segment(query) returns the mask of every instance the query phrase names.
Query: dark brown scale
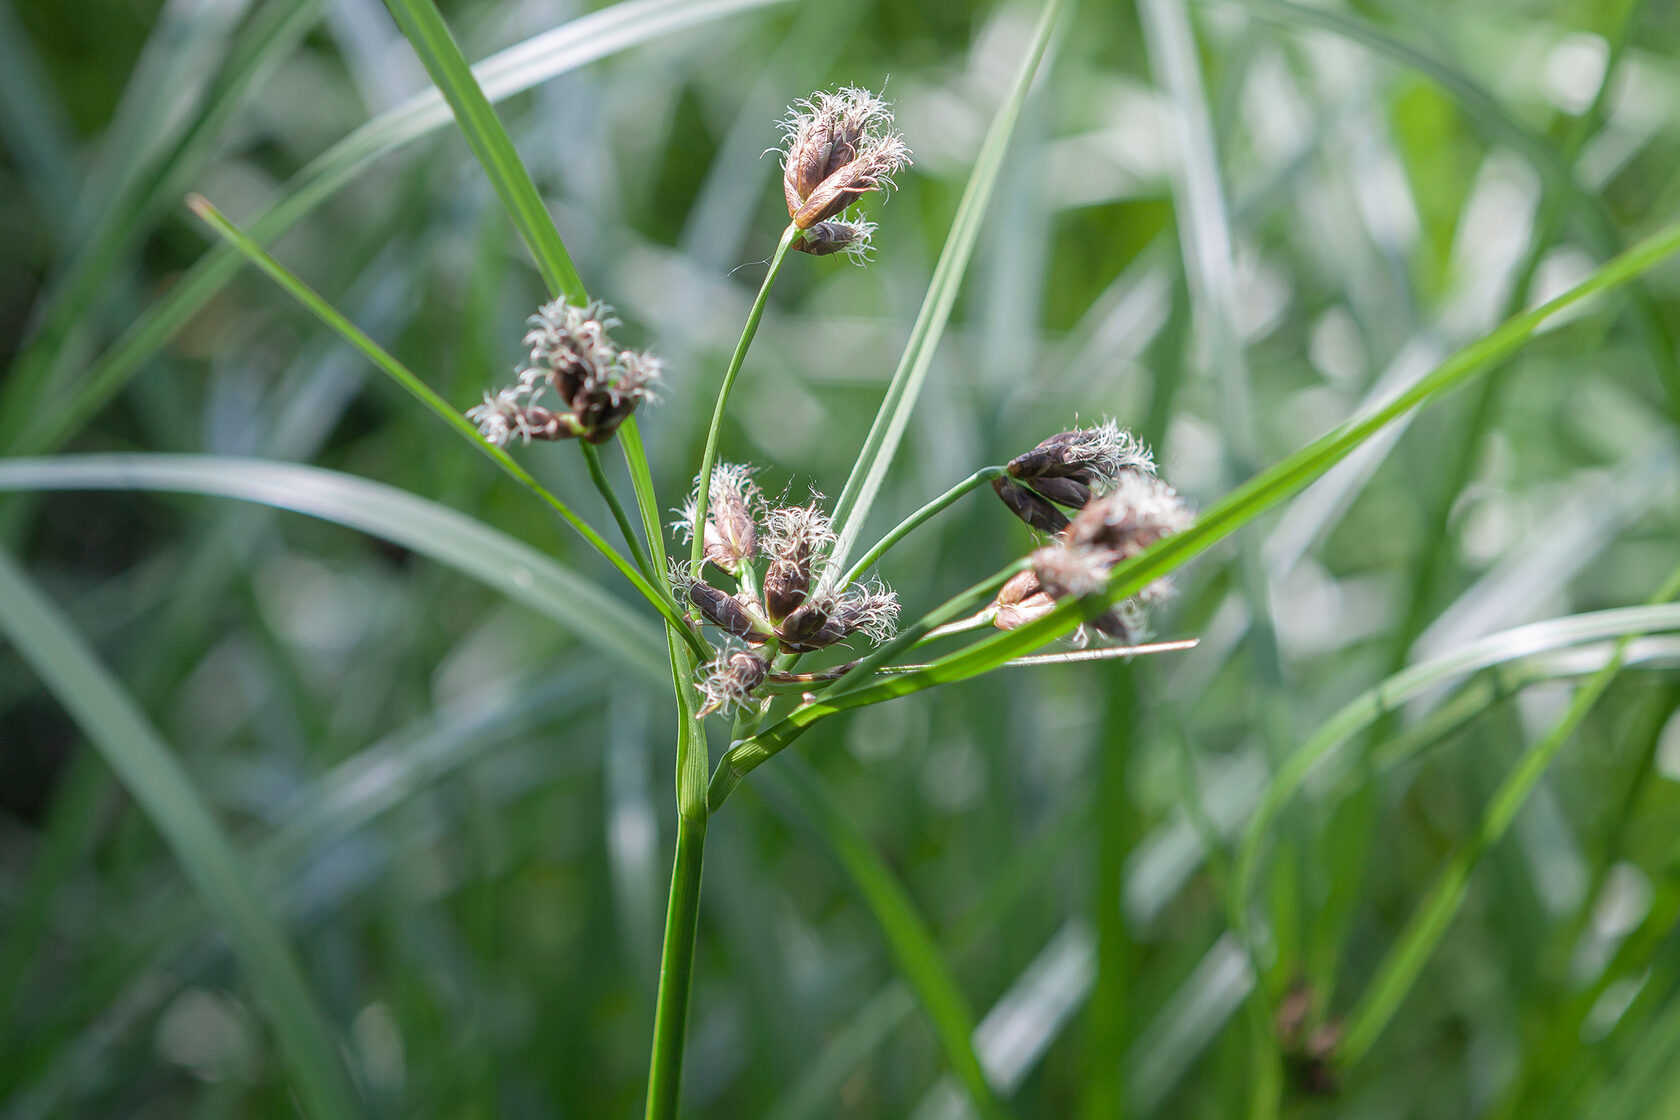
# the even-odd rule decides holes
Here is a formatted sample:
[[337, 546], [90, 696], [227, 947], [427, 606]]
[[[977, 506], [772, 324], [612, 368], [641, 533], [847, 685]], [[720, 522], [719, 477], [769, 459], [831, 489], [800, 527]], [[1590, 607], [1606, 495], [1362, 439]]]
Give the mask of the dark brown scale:
[[726, 632], [755, 644], [763, 642], [766, 636], [757, 630], [743, 605], [728, 594], [701, 581], [695, 581], [688, 589], [688, 598], [706, 619]]
[[1060, 505], [1080, 510], [1090, 501], [1092, 494], [1090, 486], [1085, 482], [1069, 477], [1040, 476], [1031, 480], [1029, 484], [1031, 489], [1041, 496]]
[[1090, 485], [1096, 478], [1088, 463], [1074, 455], [1074, 448], [1087, 437], [1087, 433], [1075, 430], [1056, 434], [1046, 439], [1034, 448], [1010, 461], [1006, 468], [1011, 476], [1022, 479], [1035, 479], [1043, 477], [1071, 477]]
[[558, 440], [570, 437], [573, 433], [563, 428], [561, 416], [541, 406], [532, 405], [525, 408], [523, 412], [523, 425], [530, 438], [540, 440]]
[[[832, 129], [822, 123], [813, 125], [807, 137], [807, 141], [796, 154], [791, 164], [794, 169], [793, 188], [796, 192], [801, 205], [833, 170], [830, 165], [835, 145]], [[790, 209], [798, 208], [790, 200]]]
[[812, 634], [796, 641], [783, 638], [784, 647], [795, 652], [811, 652], [828, 647], [844, 639], [849, 633], [847, 625], [838, 617], [830, 617]]
[[1068, 519], [1046, 500], [1020, 484], [1001, 477], [993, 480], [992, 486], [1011, 511], [1032, 528], [1049, 533], [1058, 533], [1069, 524]]
[[832, 621], [828, 612], [816, 604], [807, 602], [787, 615], [777, 626], [776, 633], [787, 648], [798, 651], [805, 651], [820, 648], [844, 636], [844, 628], [840, 626], [838, 636], [825, 642], [820, 639], [826, 626]]
[[810, 588], [810, 564], [808, 558], [803, 560], [777, 558], [768, 566], [763, 587], [763, 597], [767, 613], [773, 621], [779, 621], [791, 615], [805, 603]]

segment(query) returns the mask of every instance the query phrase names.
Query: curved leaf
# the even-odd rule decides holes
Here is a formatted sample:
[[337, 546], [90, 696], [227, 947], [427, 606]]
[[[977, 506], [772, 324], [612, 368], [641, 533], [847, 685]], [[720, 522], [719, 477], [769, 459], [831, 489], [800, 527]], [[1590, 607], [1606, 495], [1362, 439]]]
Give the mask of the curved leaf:
[[394, 487], [322, 468], [239, 457], [123, 454], [0, 460], [0, 490], [134, 490], [183, 492], [234, 498], [318, 517], [385, 539], [433, 559], [533, 607], [650, 681], [660, 684], [669, 679], [656, 629], [616, 597], [523, 542], [467, 516]]

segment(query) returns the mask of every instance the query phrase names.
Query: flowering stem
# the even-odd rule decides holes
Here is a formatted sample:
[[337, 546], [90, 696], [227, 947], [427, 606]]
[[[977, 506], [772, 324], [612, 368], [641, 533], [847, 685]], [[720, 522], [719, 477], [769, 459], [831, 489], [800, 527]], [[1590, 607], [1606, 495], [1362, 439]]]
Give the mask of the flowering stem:
[[663, 573], [654, 569], [635, 529], [617, 495], [605, 475], [597, 448], [592, 444], [579, 442], [592, 481], [607, 504], [630, 550], [635, 564], [651, 583], [658, 585], [663, 582]]
[[708, 431], [698, 478], [691, 552], [691, 564], [697, 571], [702, 561], [705, 523], [709, 504], [710, 479], [715, 464], [722, 420], [731, 390], [758, 327], [772, 286], [792, 245], [803, 233], [798, 227], [790, 223], [786, 228], [771, 260], [721, 384]]
[[697, 818], [680, 814], [664, 939], [648, 1085], [646, 1120], [675, 1120], [677, 1115], [694, 951], [697, 932], [704, 843], [707, 821], [703, 811]]
[[843, 588], [857, 580], [884, 554], [912, 531], [944, 510], [965, 494], [1005, 474], [1006, 468], [999, 466], [989, 466], [980, 469], [907, 517], [855, 563], [838, 586]]

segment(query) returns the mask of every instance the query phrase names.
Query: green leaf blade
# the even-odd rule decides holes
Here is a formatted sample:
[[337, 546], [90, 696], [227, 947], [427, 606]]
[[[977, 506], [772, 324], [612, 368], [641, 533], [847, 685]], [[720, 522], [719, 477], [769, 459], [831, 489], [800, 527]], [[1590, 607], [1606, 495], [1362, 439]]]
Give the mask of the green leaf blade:
[[392, 486], [317, 467], [235, 457], [119, 454], [0, 460], [0, 490], [141, 490], [199, 494], [248, 501], [331, 521], [403, 546], [472, 577], [551, 618], [646, 681], [661, 685], [669, 681], [657, 630], [615, 596], [528, 545], [470, 517]]

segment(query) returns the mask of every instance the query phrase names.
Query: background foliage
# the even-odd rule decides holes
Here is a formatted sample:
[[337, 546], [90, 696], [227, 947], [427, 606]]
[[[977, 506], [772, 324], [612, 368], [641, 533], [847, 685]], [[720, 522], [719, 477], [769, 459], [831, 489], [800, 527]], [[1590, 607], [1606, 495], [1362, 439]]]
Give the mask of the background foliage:
[[[685, 1095], [694, 1116], [948, 1116], [967, 1107], [879, 925], [878, 854], [931, 927], [979, 1028], [974, 1042], [990, 1080], [1018, 1116], [1230, 1115], [1249, 1110], [1274, 1045], [1285, 1051], [1288, 1115], [1663, 1115], [1680, 1107], [1680, 726], [1672, 639], [1645, 638], [1470, 877], [1464, 903], [1359, 1061], [1323, 1069], [1309, 1036], [1365, 1005], [1385, 958], [1523, 750], [1542, 742], [1608, 649], [1589, 644], [1437, 687], [1378, 717], [1277, 813], [1255, 879], [1257, 969], [1232, 931], [1232, 856], [1271, 773], [1335, 712], [1398, 670], [1532, 621], [1646, 601], [1676, 561], [1674, 268], [1603, 300], [1192, 566], [1161, 633], [1202, 637], [1198, 650], [1138, 664], [1015, 670], [827, 721], [755, 774], [711, 825]], [[29, 575], [6, 579], [9, 615], [43, 592], [139, 705], [276, 910], [373, 1115], [598, 1116], [639, 1108], [669, 858], [671, 726], [650, 613], [571, 583], [529, 585], [534, 567], [381, 489], [279, 472], [248, 480], [258, 500], [78, 491], [6, 495], [0, 530]], [[871, 528], [1081, 417], [1116, 416], [1155, 444], [1168, 478], [1203, 505], [1661, 225], [1680, 202], [1680, 15], [1662, 3], [1084, 3], [1063, 26], [1018, 128], [955, 314]], [[202, 452], [314, 464], [432, 498], [616, 588], [578, 539], [259, 277], [241, 272], [122, 377], [111, 363], [209, 245], [178, 199], [193, 188], [242, 221], [285, 196], [287, 180], [351, 131], [429, 84], [378, 3], [23, 1], [0, 10], [0, 435], [8, 452]], [[884, 83], [918, 161], [878, 219], [874, 265], [796, 259], [784, 273], [738, 387], [723, 452], [762, 463], [771, 490], [839, 489], [887, 383], [980, 143], [1038, 14], [1034, 5], [761, 4], [676, 27], [676, 5], [648, 5], [642, 41], [511, 97], [500, 109], [586, 279], [673, 368], [665, 404], [640, 418], [662, 497], [675, 506], [699, 455], [712, 393], [783, 220], [770, 148], [783, 105], [819, 85]], [[54, 689], [9, 646], [0, 655], [0, 1116], [288, 1115], [290, 1091], [214, 888], [135, 804], [65, 711], [100, 698], [93, 673]], [[462, 408], [509, 370], [543, 286], [458, 134], [441, 128], [370, 164], [275, 243], [275, 253]], [[1028, 550], [1029, 534], [982, 492], [893, 552], [882, 569], [916, 614]], [[583, 14], [555, 2], [446, 4], [469, 58], [480, 59]], [[610, 523], [570, 447], [534, 447], [519, 459], [600, 527]], [[200, 475], [237, 490], [233, 468], [198, 459]]]

